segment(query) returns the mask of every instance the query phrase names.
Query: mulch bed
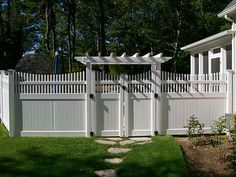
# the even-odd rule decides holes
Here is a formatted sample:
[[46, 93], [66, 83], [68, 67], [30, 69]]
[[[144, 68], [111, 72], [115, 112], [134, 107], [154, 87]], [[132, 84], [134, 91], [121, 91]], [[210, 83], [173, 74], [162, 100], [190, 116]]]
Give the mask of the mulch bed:
[[[210, 144], [209, 143], [205, 143], [198, 145], [196, 145], [186, 137], [176, 137], [176, 139], [180, 146], [182, 150], [185, 157], [186, 163], [189, 170], [190, 177], [236, 177], [236, 170], [233, 170], [228, 167], [229, 161], [228, 163], [227, 156], [229, 155], [230, 151], [229, 149], [232, 147], [232, 143], [231, 143], [226, 139], [223, 140], [221, 145], [214, 147]], [[206, 137], [207, 141], [204, 142], [210, 142], [210, 137]]]

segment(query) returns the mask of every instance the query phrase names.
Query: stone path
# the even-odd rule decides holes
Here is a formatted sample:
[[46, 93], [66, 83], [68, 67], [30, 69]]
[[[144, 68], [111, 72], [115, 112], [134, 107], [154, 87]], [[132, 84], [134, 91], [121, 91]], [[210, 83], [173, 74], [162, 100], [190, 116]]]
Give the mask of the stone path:
[[118, 143], [114, 141], [100, 140], [96, 140], [94, 141], [100, 144], [113, 145], [117, 144]]
[[153, 141], [142, 141], [144, 142], [139, 142], [135, 144], [141, 145], [153, 143]]
[[[113, 146], [114, 145], [118, 145], [123, 146], [133, 144], [141, 145], [148, 144], [154, 142], [148, 137], [137, 137], [133, 138], [130, 138], [126, 140], [124, 140], [121, 138], [108, 138], [104, 139], [96, 140], [95, 141], [100, 144], [104, 144]], [[99, 176], [100, 177], [117, 177], [116, 173], [114, 169], [104, 169], [106, 170], [101, 170], [95, 171], [95, 174]], [[120, 154], [129, 152], [133, 149], [128, 148], [118, 147], [110, 147], [108, 150], [109, 153], [116, 154]], [[122, 158], [112, 158], [110, 159], [105, 159], [105, 163], [106, 162], [113, 164], [117, 164], [122, 163], [124, 159]]]
[[123, 160], [122, 158], [114, 158], [112, 159], [105, 159], [105, 162], [108, 162], [114, 164], [118, 164], [124, 161]]
[[118, 154], [122, 153], [126, 153], [132, 150], [133, 149], [127, 148], [109, 148], [108, 151], [109, 153]]
[[151, 141], [151, 138], [147, 137], [136, 137], [134, 138], [129, 138], [130, 140], [137, 141]]
[[116, 141], [122, 141], [124, 139], [120, 138], [106, 138], [107, 140]]
[[106, 169], [108, 170], [103, 170], [95, 171], [95, 174], [101, 177], [116, 177], [117, 176], [115, 170], [111, 169]]
[[132, 144], [136, 142], [132, 140], [123, 140], [125, 141], [120, 141], [119, 144], [123, 146], [124, 145]]

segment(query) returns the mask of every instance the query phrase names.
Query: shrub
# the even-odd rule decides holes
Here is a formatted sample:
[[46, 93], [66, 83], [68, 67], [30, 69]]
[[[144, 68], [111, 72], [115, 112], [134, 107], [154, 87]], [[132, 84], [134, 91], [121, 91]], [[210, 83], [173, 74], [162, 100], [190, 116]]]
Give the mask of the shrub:
[[211, 126], [212, 132], [216, 135], [221, 135], [225, 131], [227, 127], [226, 120], [225, 116], [223, 116], [218, 119], [219, 120], [214, 121], [213, 125]]
[[187, 135], [190, 139], [195, 137], [199, 137], [204, 133], [203, 128], [204, 128], [204, 124], [202, 122], [201, 124], [197, 117], [193, 115], [194, 116], [192, 116], [189, 118], [187, 126], [184, 127], [188, 128], [187, 133]]

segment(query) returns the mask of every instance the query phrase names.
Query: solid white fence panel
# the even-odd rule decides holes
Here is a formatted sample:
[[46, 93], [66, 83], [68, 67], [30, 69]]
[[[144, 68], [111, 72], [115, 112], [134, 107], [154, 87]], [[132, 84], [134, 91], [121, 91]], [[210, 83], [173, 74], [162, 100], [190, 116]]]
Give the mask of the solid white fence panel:
[[204, 123], [208, 130], [209, 130], [214, 120], [217, 120], [219, 117], [224, 115], [226, 110], [227, 92], [227, 79], [225, 73], [202, 74], [196, 75], [185, 75], [182, 77], [181, 75], [177, 74], [162, 72], [162, 88], [163, 98], [162, 107], [163, 117], [164, 121], [162, 126], [166, 128], [168, 134], [185, 134], [187, 130], [183, 128], [187, 124], [187, 120], [190, 116], [194, 115], [198, 117], [201, 122]]
[[17, 89], [15, 89], [15, 94], [19, 96], [20, 102], [18, 106], [21, 107], [22, 117], [22, 127], [21, 136], [86, 136], [86, 128], [85, 123], [86, 119], [85, 115], [86, 103], [86, 83], [84, 71], [79, 73], [71, 74], [49, 75], [43, 75], [19, 73], [15, 73], [15, 84]]
[[2, 122], [9, 132], [10, 129], [10, 125], [9, 112], [9, 77], [7, 72], [5, 71], [1, 71], [1, 118]]
[[186, 134], [186, 130], [182, 128], [187, 125], [187, 121], [190, 117], [190, 116], [194, 115], [198, 118], [200, 122], [204, 123], [205, 127], [209, 129], [213, 122], [225, 114], [226, 108], [226, 93], [216, 93], [218, 94], [210, 93], [192, 93], [191, 95], [187, 93], [166, 93], [163, 100], [163, 114], [164, 112], [163, 119], [167, 120], [163, 126], [167, 128], [167, 134]]

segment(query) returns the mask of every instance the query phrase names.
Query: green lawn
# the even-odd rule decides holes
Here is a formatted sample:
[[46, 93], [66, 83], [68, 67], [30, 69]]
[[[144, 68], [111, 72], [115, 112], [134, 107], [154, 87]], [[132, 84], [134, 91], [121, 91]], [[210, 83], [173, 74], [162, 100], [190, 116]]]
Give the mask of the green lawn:
[[8, 134], [6, 128], [5, 130], [5, 126], [4, 128], [2, 124], [0, 124], [0, 138], [4, 137], [2, 138], [8, 137]]
[[[166, 136], [153, 138], [154, 143], [143, 145], [133, 145], [127, 146], [133, 149], [130, 153], [122, 155], [111, 155], [106, 150], [111, 146], [96, 144], [92, 138], [7, 138], [4, 129], [0, 126], [0, 176], [3, 177], [51, 177], [94, 177], [94, 170], [113, 168], [117, 170], [118, 177], [140, 177], [144, 176], [151, 177], [184, 177], [188, 176], [185, 163], [179, 147], [173, 138]], [[121, 165], [113, 165], [104, 162], [104, 158], [116, 157], [120, 157], [123, 156], [125, 159]]]

